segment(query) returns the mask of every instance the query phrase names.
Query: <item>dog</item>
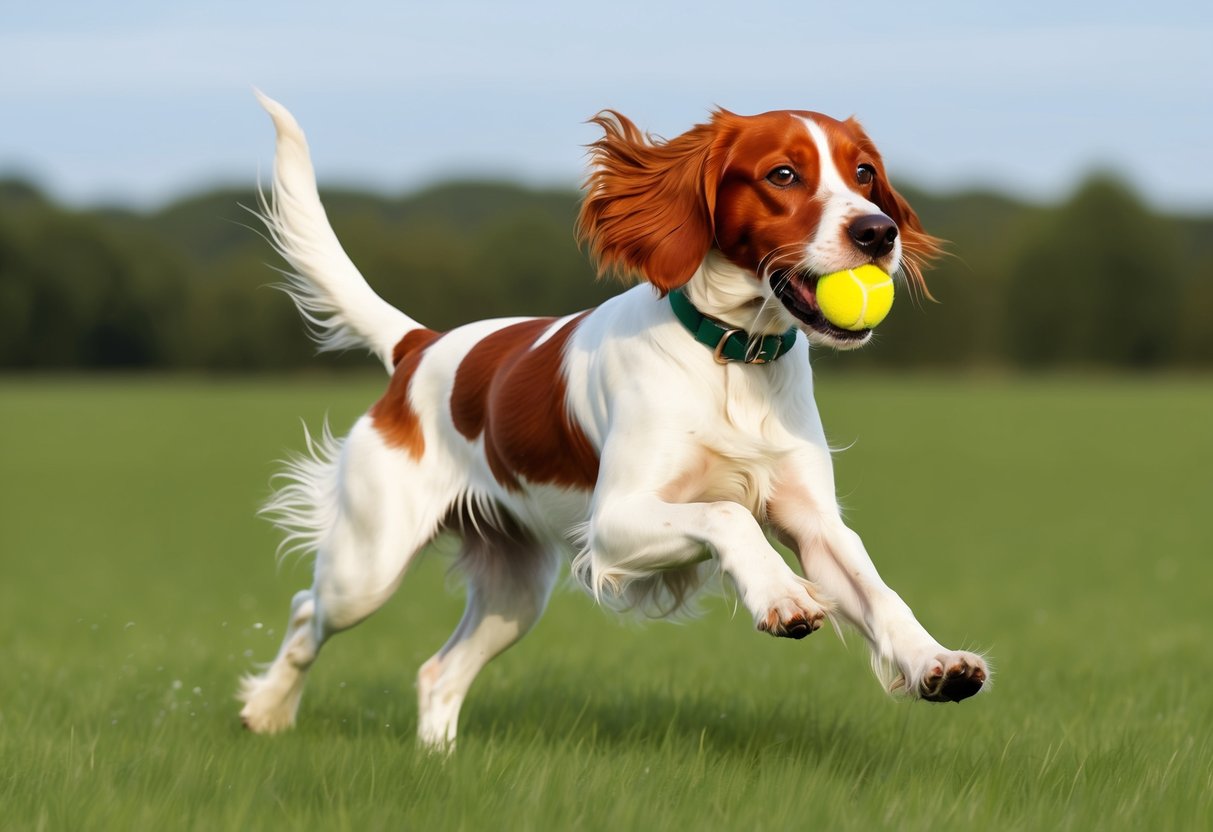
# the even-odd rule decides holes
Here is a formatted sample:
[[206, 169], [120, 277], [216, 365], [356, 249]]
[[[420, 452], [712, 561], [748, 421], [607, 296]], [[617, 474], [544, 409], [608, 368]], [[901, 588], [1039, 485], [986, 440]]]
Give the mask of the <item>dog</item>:
[[[567, 558], [578, 581], [600, 602], [662, 616], [677, 615], [715, 572], [727, 576], [757, 629], [777, 637], [804, 638], [834, 615], [863, 634], [879, 678], [889, 691], [935, 702], [960, 701], [980, 691], [990, 673], [981, 655], [942, 647], [882, 580], [858, 535], [845, 525], [835, 498], [831, 453], [814, 400], [808, 345], [854, 350], [871, 340], [871, 332], [840, 329], [824, 319], [815, 302], [816, 280], [826, 274], [871, 263], [925, 292], [922, 270], [941, 249], [888, 179], [881, 156], [858, 122], [798, 110], [743, 116], [722, 110], [673, 140], [653, 139], [613, 110], [601, 112], [576, 233], [604, 271], [636, 276], [640, 282], [596, 308], [563, 317], [484, 320], [441, 333], [426, 328], [376, 295], [343, 250], [322, 208], [304, 134], [284, 106], [258, 93], [277, 130], [273, 188], [258, 210], [274, 248], [292, 266], [285, 286], [322, 349], [368, 348], [392, 374], [385, 392], [340, 440], [326, 430], [292, 463], [266, 510], [285, 533], [284, 546], [315, 551], [314, 583], [294, 596], [281, 649], [266, 670], [243, 679], [241, 719], [250, 731], [272, 733], [293, 726], [307, 671], [326, 639], [367, 619], [395, 591], [415, 555], [444, 531], [462, 539], [457, 565], [467, 583], [467, 607], [451, 638], [418, 672], [419, 741], [430, 748], [453, 748], [461, 704], [478, 671], [536, 624]], [[805, 576], [794, 573], [769, 540], [768, 533], [796, 554]]]

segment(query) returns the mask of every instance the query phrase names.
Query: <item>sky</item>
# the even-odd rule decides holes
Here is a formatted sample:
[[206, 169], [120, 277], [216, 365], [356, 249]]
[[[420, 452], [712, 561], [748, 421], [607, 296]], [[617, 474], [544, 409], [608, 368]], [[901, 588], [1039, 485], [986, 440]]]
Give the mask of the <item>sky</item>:
[[189, 191], [254, 183], [272, 163], [272, 129], [250, 92], [254, 85], [289, 106], [307, 131], [321, 182], [396, 193], [446, 178], [493, 177], [540, 185], [576, 186], [584, 174], [585, 145], [597, 137], [585, 120], [604, 107], [618, 109], [649, 131], [669, 138], [703, 120], [715, 105], [746, 114], [790, 107], [859, 118], [880, 147], [893, 178], [944, 192], [991, 187], [1034, 200], [1059, 200], [1092, 170], [1118, 172], [1155, 207], [1182, 212], [1213, 212], [1213, 3], [1203, 0], [1036, 2], [796, 2], [700, 0], [694, 3], [624, 0], [515, 2], [382, 0], [156, 2], [140, 0], [23, 3], [0, 0], [0, 176], [21, 175], [69, 203], [155, 207]]

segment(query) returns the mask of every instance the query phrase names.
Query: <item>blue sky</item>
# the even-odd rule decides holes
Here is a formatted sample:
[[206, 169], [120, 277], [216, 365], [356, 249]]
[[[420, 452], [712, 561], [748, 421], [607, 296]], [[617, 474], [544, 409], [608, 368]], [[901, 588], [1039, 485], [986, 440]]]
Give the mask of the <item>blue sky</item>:
[[530, 2], [348, 0], [344, 2], [46, 2], [21, 5], [7, 0], [0, 21], [0, 172], [27, 175], [56, 195], [79, 203], [109, 201], [153, 206], [189, 189], [252, 182], [272, 157], [271, 130], [249, 91], [255, 85], [288, 104], [309, 134], [321, 180], [394, 192], [448, 176], [493, 175], [542, 184], [574, 184], [581, 179], [585, 144], [596, 137], [584, 120], [601, 108], [615, 107], [658, 135], [677, 135], [718, 105], [744, 113], [791, 107], [860, 118], [881, 147], [895, 177], [943, 190], [989, 185], [1041, 200], [1059, 197], [1094, 167], [1119, 171], [1155, 205], [1181, 211], [1213, 209], [1213, 3], [1195, 2], [912, 3], [720, 2]]

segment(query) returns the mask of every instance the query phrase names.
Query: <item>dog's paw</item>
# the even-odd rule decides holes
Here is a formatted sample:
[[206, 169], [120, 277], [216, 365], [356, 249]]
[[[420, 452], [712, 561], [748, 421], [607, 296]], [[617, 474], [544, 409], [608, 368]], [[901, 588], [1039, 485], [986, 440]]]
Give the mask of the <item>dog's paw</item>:
[[811, 595], [808, 582], [799, 582], [791, 591], [767, 604], [765, 613], [759, 615], [756, 621], [756, 629], [778, 637], [801, 639], [820, 629], [829, 611]]
[[297, 692], [288, 690], [285, 694], [262, 676], [247, 676], [241, 680], [241, 686], [236, 698], [244, 703], [240, 716], [243, 727], [253, 733], [262, 734], [275, 734], [294, 727], [299, 698]]
[[974, 653], [962, 651], [953, 651], [935, 656], [930, 660], [916, 688], [919, 698], [934, 702], [958, 702], [977, 694], [989, 678], [989, 670], [984, 659]]

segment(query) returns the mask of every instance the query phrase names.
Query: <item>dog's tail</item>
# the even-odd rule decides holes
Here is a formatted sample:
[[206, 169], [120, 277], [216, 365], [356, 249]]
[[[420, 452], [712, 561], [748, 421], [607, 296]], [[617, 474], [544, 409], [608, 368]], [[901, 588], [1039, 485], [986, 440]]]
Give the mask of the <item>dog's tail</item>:
[[284, 106], [255, 90], [259, 102], [273, 119], [277, 136], [272, 190], [269, 199], [259, 192], [259, 216], [265, 224], [271, 243], [293, 270], [285, 272], [286, 283], [281, 286], [293, 299], [320, 351], [342, 350], [352, 347], [365, 347], [379, 357], [390, 372], [393, 367], [393, 348], [406, 332], [422, 326], [375, 293], [345, 252], [330, 225], [319, 197], [306, 139], [297, 122]]

